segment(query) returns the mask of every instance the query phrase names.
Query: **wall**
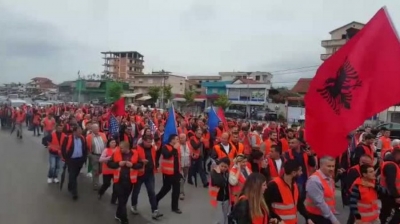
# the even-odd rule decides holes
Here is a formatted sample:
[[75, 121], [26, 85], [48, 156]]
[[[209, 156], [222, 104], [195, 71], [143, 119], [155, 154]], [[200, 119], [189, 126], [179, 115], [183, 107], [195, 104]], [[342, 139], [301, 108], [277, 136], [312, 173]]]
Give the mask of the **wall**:
[[185, 88], [185, 77], [176, 76], [172, 75], [170, 75], [166, 81], [166, 85], [171, 85], [172, 87], [171, 91], [175, 94], [184, 94]]
[[218, 94], [226, 94], [226, 88], [224, 87], [207, 87], [206, 89], [206, 93], [207, 95]]

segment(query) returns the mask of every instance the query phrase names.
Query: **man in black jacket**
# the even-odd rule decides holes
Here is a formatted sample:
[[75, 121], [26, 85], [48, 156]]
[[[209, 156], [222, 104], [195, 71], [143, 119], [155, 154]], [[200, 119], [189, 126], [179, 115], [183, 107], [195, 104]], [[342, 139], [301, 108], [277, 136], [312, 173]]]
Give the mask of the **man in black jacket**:
[[82, 130], [79, 126], [75, 126], [72, 128], [73, 134], [67, 137], [63, 142], [61, 150], [64, 159], [68, 169], [68, 190], [72, 195], [74, 200], [78, 199], [77, 184], [77, 178], [83, 165], [87, 158], [87, 150], [86, 146], [85, 139], [82, 135]]

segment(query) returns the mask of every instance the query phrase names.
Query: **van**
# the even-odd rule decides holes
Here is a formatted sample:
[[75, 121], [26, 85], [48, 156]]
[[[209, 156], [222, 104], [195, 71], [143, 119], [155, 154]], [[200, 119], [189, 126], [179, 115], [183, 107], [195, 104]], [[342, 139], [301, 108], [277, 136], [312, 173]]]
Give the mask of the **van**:
[[26, 106], [27, 102], [25, 100], [19, 99], [8, 99], [7, 102], [8, 105], [12, 107], [20, 107], [25, 104]]

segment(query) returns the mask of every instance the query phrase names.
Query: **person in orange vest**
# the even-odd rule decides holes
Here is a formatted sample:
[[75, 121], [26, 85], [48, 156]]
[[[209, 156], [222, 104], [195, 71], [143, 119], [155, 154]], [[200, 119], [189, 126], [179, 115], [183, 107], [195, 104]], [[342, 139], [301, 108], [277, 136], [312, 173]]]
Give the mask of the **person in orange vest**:
[[271, 147], [271, 151], [269, 155], [266, 155], [266, 162], [267, 166], [266, 171], [267, 169], [266, 177], [268, 181], [270, 181], [277, 177], [282, 176], [284, 173], [284, 159], [282, 155], [281, 147], [280, 147], [276, 145], [272, 145]]
[[227, 133], [223, 133], [220, 138], [220, 143], [219, 143], [215, 145], [214, 146], [211, 152], [211, 156], [210, 156], [213, 161], [213, 164], [215, 164], [217, 159], [223, 158], [224, 157], [228, 157], [231, 161], [231, 166], [233, 163], [233, 159], [238, 155], [237, 150], [233, 145], [229, 143], [229, 134]]
[[15, 123], [17, 134], [17, 138], [22, 139], [23, 130], [22, 128], [22, 124], [25, 122], [26, 116], [25, 112], [22, 109], [18, 108], [17, 109], [15, 116]]
[[43, 118], [41, 122], [42, 122], [44, 136], [46, 136], [50, 135], [55, 128], [56, 124], [56, 122], [51, 113], [48, 113], [46, 117]]
[[38, 110], [34, 109], [33, 112], [33, 117], [32, 121], [33, 127], [33, 136], [40, 136], [40, 129], [39, 129], [41, 121], [41, 116], [39, 112], [38, 114]]
[[399, 208], [400, 204], [400, 181], [399, 183], [400, 177], [400, 148], [394, 148], [387, 161], [384, 161], [381, 166], [380, 185], [388, 190], [388, 196], [381, 197], [382, 205], [380, 216], [381, 223], [385, 223], [389, 217], [393, 218], [390, 224], [400, 223], [400, 212]]
[[62, 126], [63, 125], [59, 124], [56, 126], [56, 130], [52, 132], [52, 134], [47, 136], [48, 147], [49, 153], [49, 167], [47, 183], [49, 184], [52, 183], [59, 183], [59, 181], [58, 177], [61, 166], [61, 147], [66, 136], [62, 132]]
[[87, 148], [85, 143], [85, 139], [82, 135], [82, 130], [80, 126], [75, 126], [71, 129], [73, 130], [73, 134], [66, 137], [62, 144], [61, 151], [63, 159], [64, 159], [68, 169], [68, 191], [71, 193], [74, 200], [78, 200], [77, 183], [77, 178], [79, 174], [81, 169], [87, 158], [88, 153]]
[[164, 145], [161, 149], [161, 156], [160, 161], [161, 171], [163, 175], [163, 184], [160, 190], [156, 196], [157, 204], [158, 204], [160, 200], [164, 198], [172, 188], [172, 192], [171, 207], [172, 211], [180, 215], [182, 212], [179, 207], [180, 184], [182, 177], [181, 170], [180, 151], [178, 141], [178, 136], [175, 134], [171, 134], [168, 138], [168, 143]]
[[229, 173], [230, 161], [228, 157], [225, 157], [217, 160], [217, 165], [212, 170], [210, 174], [211, 180], [209, 188], [210, 202], [211, 206], [217, 209], [217, 223], [222, 224], [228, 224], [228, 214], [230, 210], [230, 206], [229, 199], [230, 198], [229, 191], [229, 183], [228, 179], [229, 177]]
[[286, 224], [297, 224], [298, 222], [297, 211], [301, 214], [307, 222], [307, 224], [313, 224], [312, 220], [309, 219], [304, 204], [301, 199], [302, 197], [299, 192], [296, 182], [293, 180], [302, 174], [301, 165], [295, 160], [288, 160], [284, 165], [284, 175], [276, 177], [268, 183], [268, 187], [264, 194], [264, 198], [268, 206], [271, 218], [275, 218], [280, 221], [282, 221]]
[[385, 128], [386, 130], [383, 131], [383, 134], [378, 140], [376, 148], [377, 151], [380, 151], [381, 155], [381, 159], [383, 160], [384, 159], [387, 152], [391, 151], [392, 148], [390, 136], [390, 131]]
[[[103, 183], [98, 192], [98, 198], [101, 199], [104, 194], [109, 187], [111, 186], [111, 182], [113, 178], [113, 175], [114, 171], [107, 166], [107, 164], [112, 158], [113, 153], [115, 152], [118, 147], [117, 146], [117, 142], [115, 139], [111, 138], [112, 139], [109, 139], [107, 143], [107, 147], [103, 152], [100, 157], [99, 162], [101, 163], [102, 169], [102, 177]], [[115, 204], [115, 206], [117, 202], [117, 198], [115, 189], [115, 185], [113, 185], [113, 187], [111, 199], [111, 204]]]
[[335, 186], [333, 177], [335, 170], [335, 158], [329, 156], [325, 156], [320, 159], [320, 169], [315, 172], [311, 175], [307, 181], [305, 189], [306, 191], [305, 207], [309, 215], [309, 219], [311, 219], [313, 223], [320, 224], [324, 223], [331, 224], [340, 224], [338, 220], [335, 215], [336, 211], [335, 208], [336, 204], [335, 193]]
[[256, 173], [252, 173], [248, 178], [241, 192], [237, 202], [234, 206], [229, 218], [233, 220], [237, 223], [266, 224], [269, 223], [280, 224], [276, 218], [270, 218], [267, 206], [263, 196], [264, 193], [267, 188], [266, 178], [262, 174]]
[[370, 156], [373, 160], [376, 155], [376, 153], [372, 147], [370, 146], [374, 144], [375, 138], [374, 136], [375, 135], [367, 133], [369, 134], [364, 134], [363, 137], [364, 141], [359, 143], [355, 149], [354, 150], [352, 158], [352, 166], [357, 165], [361, 156], [365, 154], [369, 156]]
[[[203, 131], [202, 129], [198, 128], [195, 133], [195, 135], [190, 138], [188, 146], [189, 146], [191, 165], [189, 169], [188, 180], [188, 184], [193, 184], [193, 176], [196, 181], [197, 177], [198, 173], [200, 177], [204, 188], [207, 188], [209, 184], [203, 167], [204, 154]], [[195, 184], [197, 185], [197, 180]]]
[[126, 206], [134, 184], [137, 182], [138, 169], [140, 169], [142, 164], [138, 164], [138, 152], [129, 148], [129, 143], [123, 141], [119, 143], [119, 148], [113, 153], [112, 158], [108, 161], [107, 166], [111, 169], [113, 169], [113, 179], [117, 196], [118, 203], [115, 216], [115, 219], [121, 223], [128, 224], [127, 211]]
[[223, 122], [219, 122], [217, 127], [213, 130], [211, 132], [211, 141], [215, 142], [214, 143], [214, 145], [220, 143], [220, 139], [222, 135], [225, 131], [226, 131], [228, 130], [224, 130], [224, 126]]
[[[365, 164], [360, 166], [360, 170], [361, 176], [355, 180], [353, 184], [350, 188], [350, 214], [355, 220], [350, 223], [361, 224], [367, 223], [370, 224], [379, 224], [381, 223], [379, 219], [380, 208], [378, 195], [386, 194], [386, 190], [380, 186], [376, 181], [376, 173], [373, 166]], [[399, 223], [398, 221], [391, 223]]]
[[231, 145], [235, 147], [237, 154], [243, 154], [244, 150], [244, 145], [239, 140], [239, 136], [238, 132], [234, 132], [231, 134], [230, 143]]
[[306, 182], [308, 177], [312, 174], [313, 170], [313, 168], [317, 165], [316, 162], [315, 158], [313, 154], [310, 149], [304, 148], [304, 147], [297, 138], [294, 138], [289, 141], [290, 150], [286, 152], [283, 156], [286, 160], [295, 159], [302, 167], [302, 173], [296, 180], [299, 190], [303, 195], [304, 191], [304, 186]]
[[242, 154], [238, 154], [233, 161], [234, 165], [230, 169], [229, 173], [230, 195], [230, 200], [232, 205], [236, 203], [242, 189], [248, 177], [252, 172], [249, 166], [246, 156]]
[[155, 192], [155, 173], [157, 172], [156, 161], [156, 146], [152, 144], [154, 140], [149, 136], [145, 135], [142, 139], [142, 143], [137, 145], [136, 151], [138, 152], [139, 163], [141, 167], [138, 172], [138, 181], [134, 186], [132, 191], [131, 202], [131, 212], [136, 215], [139, 214], [137, 209], [138, 199], [140, 192], [142, 184], [145, 184], [149, 200], [151, 207], [152, 214], [152, 218], [156, 220], [164, 215], [159, 212]]
[[269, 138], [267, 139], [262, 143], [260, 148], [262, 152], [266, 155], [269, 155], [271, 150], [271, 146], [274, 145], [278, 145], [277, 133], [274, 131], [270, 131], [269, 134]]

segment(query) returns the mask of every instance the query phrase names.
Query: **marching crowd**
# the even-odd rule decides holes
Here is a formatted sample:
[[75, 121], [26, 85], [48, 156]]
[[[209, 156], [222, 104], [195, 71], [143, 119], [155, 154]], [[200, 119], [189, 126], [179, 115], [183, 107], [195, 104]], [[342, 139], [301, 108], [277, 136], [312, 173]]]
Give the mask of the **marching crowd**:
[[[79, 198], [77, 178], [86, 162], [92, 177], [92, 186], [100, 199], [112, 184], [111, 203], [117, 205], [115, 218], [122, 223], [128, 223], [127, 204], [131, 195], [130, 209], [133, 214], [138, 214], [138, 197], [143, 183], [147, 191], [153, 219], [160, 219], [163, 215], [158, 209], [158, 204], [172, 189], [171, 210], [177, 214], [182, 213], [179, 206], [179, 200], [185, 200], [185, 184], [201, 185], [208, 190], [210, 198], [210, 206], [215, 207], [218, 215], [216, 223], [260, 224], [275, 223], [295, 224], [299, 222], [298, 213], [305, 218], [307, 224], [338, 224], [335, 193], [335, 183], [339, 181], [342, 195], [342, 204], [350, 207], [350, 214], [347, 223], [368, 224], [387, 223], [400, 224], [400, 140], [390, 140], [390, 131], [382, 129], [378, 136], [372, 135], [370, 128], [358, 130], [348, 136], [349, 146], [340, 157], [334, 158], [327, 156], [318, 157], [307, 144], [304, 125], [289, 127], [286, 122], [253, 123], [243, 120], [220, 121], [217, 127], [209, 129], [207, 114], [196, 116], [175, 114], [177, 133], [167, 133], [166, 126], [169, 114], [156, 109], [147, 111], [128, 106], [122, 116], [113, 115], [113, 107], [94, 107], [90, 106], [58, 105], [41, 108], [34, 108], [24, 105], [19, 108], [2, 107], [0, 113], [2, 127], [12, 124], [17, 132], [17, 138], [23, 138], [23, 126], [26, 124], [35, 136], [44, 135], [42, 142], [49, 150], [49, 169], [47, 178], [48, 184], [57, 183], [62, 185], [65, 168], [68, 172], [68, 190], [75, 201]], [[163, 177], [163, 184], [159, 192], [155, 192], [155, 176], [159, 172]], [[196, 182], [199, 176], [202, 183]], [[379, 160], [374, 164], [374, 157]]]

